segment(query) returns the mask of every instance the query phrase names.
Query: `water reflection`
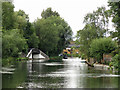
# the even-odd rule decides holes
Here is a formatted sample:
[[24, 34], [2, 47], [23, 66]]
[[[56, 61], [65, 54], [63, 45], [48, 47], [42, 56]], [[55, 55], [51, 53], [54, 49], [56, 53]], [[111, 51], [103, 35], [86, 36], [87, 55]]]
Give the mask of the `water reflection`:
[[80, 88], [84, 87], [84, 84], [85, 78], [83, 78], [83, 77], [86, 72], [88, 68], [89, 67], [85, 64], [79, 62], [81, 61], [78, 59], [69, 59], [69, 61], [66, 60], [65, 63], [69, 64], [66, 66], [64, 66], [64, 72], [65, 70], [68, 75], [68, 77], [65, 77], [65, 83], [64, 87], [67, 88], [78, 88], [82, 87]]
[[94, 68], [89, 67], [85, 64], [81, 63], [80, 62], [81, 59], [77, 58], [71, 58], [67, 60], [64, 60], [64, 62], [42, 62], [38, 61], [34, 62], [29, 61], [26, 63], [20, 63], [16, 64], [16, 69], [14, 73], [12, 75], [6, 74], [3, 75], [3, 87], [6, 88], [43, 88], [108, 88], [109, 87], [113, 88], [117, 88], [118, 86], [118, 80], [120, 77], [120, 76], [113, 73], [108, 70], [101, 70]]

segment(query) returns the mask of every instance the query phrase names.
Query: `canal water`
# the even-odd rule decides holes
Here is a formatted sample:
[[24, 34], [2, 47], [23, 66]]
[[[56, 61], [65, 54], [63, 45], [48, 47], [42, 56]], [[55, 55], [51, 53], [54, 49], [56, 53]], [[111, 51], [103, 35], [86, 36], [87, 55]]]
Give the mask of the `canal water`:
[[14, 65], [10, 68], [6, 68], [7, 72], [3, 72], [2, 77], [2, 88], [118, 88], [119, 83], [118, 82], [120, 78], [120, 76], [113, 72], [112, 71], [99, 69], [100, 68], [89, 67], [85, 64], [80, 62], [81, 59], [77, 58], [72, 58], [68, 59], [62, 61], [64, 62], [50, 62], [48, 61], [44, 62], [38, 61], [30, 62], [32, 61], [23, 62], [19, 62]]

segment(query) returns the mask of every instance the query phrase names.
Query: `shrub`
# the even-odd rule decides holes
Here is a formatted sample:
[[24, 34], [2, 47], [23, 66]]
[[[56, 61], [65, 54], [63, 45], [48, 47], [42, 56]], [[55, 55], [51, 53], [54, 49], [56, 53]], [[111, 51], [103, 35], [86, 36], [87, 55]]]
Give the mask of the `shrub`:
[[103, 54], [110, 53], [116, 49], [117, 47], [117, 45], [115, 41], [111, 41], [113, 40], [110, 38], [99, 38], [101, 39], [97, 39], [93, 40], [90, 46], [90, 55], [95, 58], [96, 58], [98, 62], [101, 62], [101, 59], [103, 59]]
[[112, 59], [112, 60], [109, 65], [112, 66], [114, 66], [117, 70], [119, 67], [120, 55], [118, 54], [116, 54]]
[[19, 30], [10, 30], [8, 31], [7, 31], [3, 33], [2, 46], [2, 52], [3, 58], [6, 57], [4, 58], [9, 57], [17, 57], [18, 56], [20, 52], [25, 52], [27, 49], [27, 45], [26, 41], [22, 35], [20, 34]]

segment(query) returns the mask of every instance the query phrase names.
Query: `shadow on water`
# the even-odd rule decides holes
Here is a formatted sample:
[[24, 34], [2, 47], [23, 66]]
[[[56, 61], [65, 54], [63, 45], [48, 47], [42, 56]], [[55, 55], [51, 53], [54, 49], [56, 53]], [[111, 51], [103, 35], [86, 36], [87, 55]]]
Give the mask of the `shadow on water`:
[[99, 70], [95, 68], [88, 67], [86, 64], [82, 63], [80, 63], [80, 59], [78, 58], [72, 58], [70, 59], [65, 60], [62, 62], [51, 62], [47, 61], [43, 62], [33, 62], [27, 61], [29, 62], [20, 63], [16, 64], [16, 69], [13, 74], [3, 74], [3, 88], [18, 88], [16, 87], [23, 88], [117, 88], [118, 86], [118, 80], [120, 77], [112, 72], [111, 72], [108, 70]]
[[5, 73], [7, 74], [2, 74], [2, 88], [15, 88], [21, 84], [21, 83], [25, 82], [27, 76], [27, 72], [26, 63], [24, 62], [20, 63], [16, 63], [15, 67], [13, 68], [17, 68], [16, 69], [13, 74]]

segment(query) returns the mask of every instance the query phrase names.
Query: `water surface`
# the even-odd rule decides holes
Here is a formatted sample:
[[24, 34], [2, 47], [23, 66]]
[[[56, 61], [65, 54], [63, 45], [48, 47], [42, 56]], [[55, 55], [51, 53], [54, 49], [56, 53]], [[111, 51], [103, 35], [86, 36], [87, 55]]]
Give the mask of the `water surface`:
[[97, 68], [89, 67], [85, 64], [80, 63], [80, 59], [78, 58], [70, 58], [72, 59], [65, 60], [62, 62], [31, 62], [29, 61], [15, 64], [13, 68], [11, 68], [16, 70], [14, 71], [10, 71], [13, 73], [4, 73], [2, 76], [2, 87], [5, 88], [118, 88], [118, 79], [120, 79], [120, 76], [116, 74], [118, 73], [113, 73], [112, 71], [99, 69]]

